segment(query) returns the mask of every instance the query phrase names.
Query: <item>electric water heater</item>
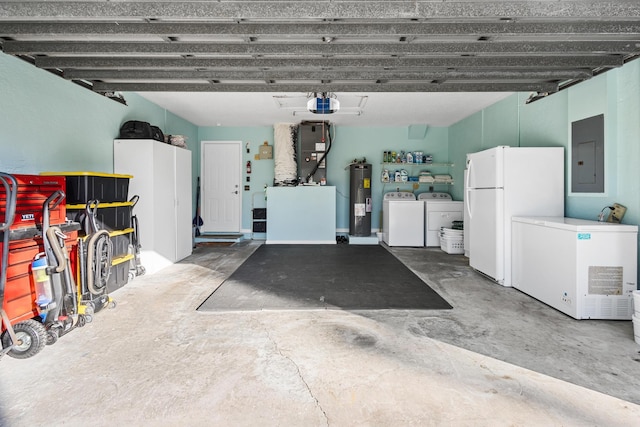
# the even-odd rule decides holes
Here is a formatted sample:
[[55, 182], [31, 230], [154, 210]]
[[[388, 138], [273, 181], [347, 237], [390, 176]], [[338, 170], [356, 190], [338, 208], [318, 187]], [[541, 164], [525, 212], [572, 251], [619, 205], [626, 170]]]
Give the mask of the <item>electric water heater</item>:
[[371, 193], [371, 164], [363, 163], [350, 164], [350, 212], [349, 235], [359, 237], [369, 237], [371, 234], [371, 214], [372, 210]]

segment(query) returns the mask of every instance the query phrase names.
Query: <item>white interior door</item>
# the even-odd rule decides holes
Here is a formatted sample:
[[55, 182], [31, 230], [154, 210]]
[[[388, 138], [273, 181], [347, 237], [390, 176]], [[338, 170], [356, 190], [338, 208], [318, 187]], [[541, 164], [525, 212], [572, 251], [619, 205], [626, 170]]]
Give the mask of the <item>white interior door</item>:
[[204, 233], [236, 233], [240, 231], [242, 194], [241, 189], [241, 155], [242, 141], [203, 141], [201, 148], [201, 214], [203, 221], [203, 225], [199, 230]]

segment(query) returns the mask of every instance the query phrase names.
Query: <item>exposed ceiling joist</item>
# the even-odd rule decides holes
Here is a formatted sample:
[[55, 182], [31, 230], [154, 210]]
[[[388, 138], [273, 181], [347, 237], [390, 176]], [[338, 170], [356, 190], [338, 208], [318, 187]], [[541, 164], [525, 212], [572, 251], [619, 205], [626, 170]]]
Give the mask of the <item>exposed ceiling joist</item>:
[[612, 68], [640, 55], [640, 2], [635, 0], [607, 1], [574, 0], [508, 1], [368, 1], [364, 0], [194, 1], [0, 1], [0, 45], [3, 51], [98, 91], [217, 91], [384, 92], [536, 91], [553, 92]]
[[237, 70], [118, 70], [96, 70], [66, 69], [63, 76], [68, 79], [103, 80], [107, 79], [144, 81], [149, 80], [199, 79], [204, 80], [254, 80], [258, 79], [267, 80], [378, 80], [382, 79], [391, 80], [479, 80], [536, 80], [545, 79], [554, 80], [587, 79], [592, 77], [592, 72], [588, 70], [563, 70], [541, 71], [517, 70], [437, 71], [354, 70], [344, 71], [318, 71], [306, 70], [302, 71], [260, 70], [244, 70], [240, 76]]
[[259, 82], [251, 83], [120, 83], [109, 83], [95, 82], [94, 90], [100, 92], [129, 91], [154, 92], [305, 92], [435, 92], [495, 92], [504, 91], [513, 92], [520, 91], [553, 92], [557, 91], [559, 85], [552, 83], [487, 83], [479, 82], [429, 83], [420, 82], [410, 83], [395, 82], [383, 83], [324, 83], [311, 81], [303, 83], [263, 83]]
[[55, 56], [37, 56], [33, 59], [38, 67], [48, 69], [54, 68], [65, 69], [71, 68], [94, 69], [112, 69], [116, 70], [129, 69], [173, 69], [262, 69], [279, 68], [285, 70], [313, 70], [341, 68], [346, 69], [416, 69], [492, 69], [525, 68], [531, 70], [580, 69], [609, 68], [623, 66], [623, 55], [597, 55], [538, 57], [510, 55], [502, 57], [472, 56], [441, 56], [425, 58], [407, 57], [379, 58], [292, 58], [287, 60], [280, 58], [196, 58], [192, 57], [168, 58], [135, 57]]
[[400, 1], [281, 0], [277, 1], [220, 1], [200, 2], [178, 1], [146, 2], [61, 1], [0, 2], [0, 19], [14, 20], [19, 17], [25, 20], [62, 19], [82, 19], [103, 21], [116, 19], [202, 20], [206, 19], [234, 21], [244, 19], [266, 20], [297, 19], [402, 19], [447, 19], [512, 18], [587, 19], [627, 18], [640, 15], [640, 3], [631, 0], [607, 1], [510, 1]]
[[402, 22], [384, 22], [376, 23], [358, 22], [344, 23], [339, 21], [299, 23], [272, 23], [252, 22], [230, 23], [210, 23], [192, 22], [182, 23], [155, 21], [127, 22], [95, 22], [91, 23], [75, 22], [7, 22], [2, 24], [2, 32], [9, 34], [49, 37], [59, 35], [113, 36], [118, 35], [153, 35], [166, 37], [226, 35], [231, 36], [270, 36], [274, 35], [305, 36], [381, 36], [496, 35], [506, 36], [513, 35], [525, 35], [533, 39], [555, 35], [592, 37], [593, 33], [604, 36], [640, 35], [640, 22], [636, 20], [613, 21], [609, 22], [600, 20], [576, 22], [559, 21], [547, 22], [529, 22], [507, 20], [495, 22]]
[[271, 43], [267, 44], [245, 43], [144, 42], [41, 42], [5, 41], [3, 50], [9, 54], [99, 54], [126, 55], [134, 52], [139, 55], [147, 54], [227, 56], [231, 55], [298, 56], [335, 56], [339, 55], [358, 56], [378, 55], [383, 56], [401, 55], [470, 54], [515, 54], [548, 55], [583, 54], [594, 52], [601, 54], [629, 54], [636, 50], [640, 44], [640, 38], [633, 41], [619, 41], [603, 42], [599, 41], [575, 42], [558, 41], [554, 42], [475, 42], [453, 43], [432, 42], [420, 43], [366, 43], [301, 43]]

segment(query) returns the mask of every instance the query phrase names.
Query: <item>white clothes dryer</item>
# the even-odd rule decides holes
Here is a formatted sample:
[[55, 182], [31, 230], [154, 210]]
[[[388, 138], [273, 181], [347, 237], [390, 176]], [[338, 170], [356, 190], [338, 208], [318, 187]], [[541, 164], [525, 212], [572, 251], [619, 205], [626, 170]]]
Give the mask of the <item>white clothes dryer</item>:
[[440, 247], [440, 239], [439, 234], [442, 227], [451, 228], [453, 221], [458, 221], [463, 220], [463, 202], [459, 201], [453, 201], [450, 194], [442, 192], [430, 192], [428, 193], [423, 193], [418, 196], [418, 200], [423, 202], [425, 205], [424, 226], [425, 234], [424, 238], [426, 247]]
[[405, 192], [389, 192], [384, 195], [383, 202], [383, 242], [390, 246], [397, 246], [420, 247], [424, 247], [424, 202], [418, 201], [413, 193]]

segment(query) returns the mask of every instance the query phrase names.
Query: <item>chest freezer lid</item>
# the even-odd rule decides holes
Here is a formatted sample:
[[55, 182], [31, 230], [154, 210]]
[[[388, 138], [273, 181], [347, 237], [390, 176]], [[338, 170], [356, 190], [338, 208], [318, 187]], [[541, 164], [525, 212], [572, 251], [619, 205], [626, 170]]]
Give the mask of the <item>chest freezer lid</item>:
[[636, 225], [621, 224], [602, 222], [574, 218], [560, 217], [513, 217], [511, 222], [516, 222], [537, 225], [547, 227], [560, 229], [577, 232], [630, 232], [637, 233], [638, 229]]

